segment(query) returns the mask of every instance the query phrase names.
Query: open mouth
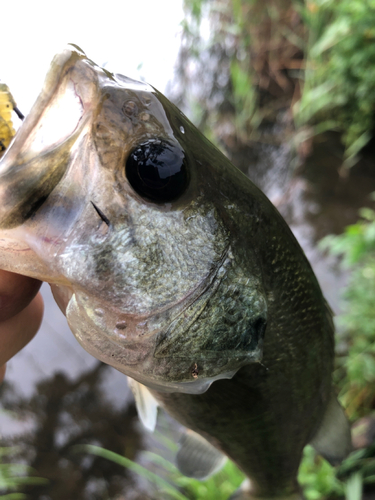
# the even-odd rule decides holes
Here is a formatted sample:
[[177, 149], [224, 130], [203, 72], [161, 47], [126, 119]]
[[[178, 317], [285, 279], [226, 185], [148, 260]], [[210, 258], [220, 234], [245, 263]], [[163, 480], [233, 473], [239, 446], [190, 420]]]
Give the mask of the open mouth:
[[86, 60], [84, 55], [75, 50], [67, 49], [55, 57], [47, 74], [43, 88], [29, 114], [24, 121], [0, 162], [0, 229], [10, 229], [25, 222], [44, 202], [65, 173], [74, 143], [88, 121], [94, 105], [97, 86], [96, 70]]

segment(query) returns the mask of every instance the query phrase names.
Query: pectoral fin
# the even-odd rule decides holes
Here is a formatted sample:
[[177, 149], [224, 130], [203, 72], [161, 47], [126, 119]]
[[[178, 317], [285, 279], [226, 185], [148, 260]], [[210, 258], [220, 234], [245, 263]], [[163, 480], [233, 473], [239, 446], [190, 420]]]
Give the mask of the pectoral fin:
[[176, 457], [177, 466], [181, 473], [188, 477], [191, 477], [197, 479], [205, 479], [221, 469], [225, 462], [227, 457], [209, 443], [200, 435], [190, 430], [187, 430], [180, 440], [179, 446], [180, 447]]
[[331, 465], [338, 465], [352, 450], [350, 426], [346, 416], [334, 393], [332, 393], [331, 398], [329, 402], [319, 429], [310, 443], [318, 453], [322, 455]]
[[157, 411], [158, 403], [147, 388], [147, 387], [132, 379], [128, 377], [129, 384], [135, 399], [138, 415], [143, 425], [150, 431], [154, 431], [156, 425], [157, 417]]

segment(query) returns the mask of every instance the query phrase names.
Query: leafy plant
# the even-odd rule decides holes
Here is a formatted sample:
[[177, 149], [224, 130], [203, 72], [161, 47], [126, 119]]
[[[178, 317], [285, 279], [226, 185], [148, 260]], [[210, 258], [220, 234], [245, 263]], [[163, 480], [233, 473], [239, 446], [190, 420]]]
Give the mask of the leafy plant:
[[337, 339], [339, 350], [343, 349], [344, 353], [337, 356], [337, 369], [335, 373], [336, 382], [340, 388], [340, 398], [350, 417], [354, 419], [367, 414], [375, 403], [375, 309], [374, 305], [375, 291], [375, 211], [367, 208], [360, 211], [362, 219], [354, 225], [348, 226], [343, 235], [326, 237], [322, 242], [322, 248], [329, 249], [331, 253], [343, 256], [342, 265], [352, 267], [350, 279], [344, 294], [344, 308], [346, 312], [340, 315], [338, 322], [341, 332]]
[[297, 125], [309, 123], [314, 125], [316, 133], [329, 129], [336, 129], [342, 133], [342, 139], [345, 146], [345, 165], [350, 166], [355, 163], [357, 154], [370, 138], [374, 124], [375, 82], [375, 0], [314, 0], [306, 2], [306, 7], [299, 9], [308, 29], [308, 42], [305, 52], [306, 66], [303, 91], [301, 99], [295, 106], [295, 116]]
[[326, 461], [321, 457], [317, 455], [314, 449], [310, 446], [305, 446], [304, 453], [299, 472], [299, 482], [303, 488], [304, 494], [307, 500], [322, 500], [334, 494], [336, 496], [343, 495], [344, 491], [344, 486], [342, 482], [337, 479], [334, 468]]
[[127, 458], [97, 446], [89, 445], [75, 446], [75, 451], [80, 452], [85, 452], [97, 455], [112, 461], [125, 467], [140, 475], [146, 479], [157, 488], [156, 494], [160, 493], [162, 499], [169, 498], [179, 500], [226, 500], [240, 485], [244, 479], [244, 476], [232, 462], [228, 461], [221, 472], [204, 481], [200, 481], [183, 476], [173, 464], [160, 456], [150, 452], [144, 452], [144, 456], [150, 462], [160, 467], [168, 477], [168, 481], [151, 471]]
[[[27, 498], [27, 495], [19, 491], [22, 487], [31, 485], [44, 484], [48, 482], [46, 479], [40, 478], [33, 475], [35, 471], [30, 467], [23, 464], [11, 463], [0, 463], [0, 498], [3, 500], [22, 500]], [[9, 448], [2, 447], [0, 450], [0, 461], [7, 460], [11, 460], [13, 456], [17, 453], [17, 448], [13, 447]]]
[[[375, 401], [375, 309], [374, 305], [375, 295], [375, 211], [367, 208], [360, 211], [361, 219], [355, 224], [348, 226], [342, 235], [335, 236], [331, 235], [324, 238], [320, 244], [321, 248], [341, 257], [341, 265], [351, 270], [351, 275], [344, 294], [344, 313], [340, 315], [337, 321], [340, 328], [337, 337], [338, 354], [336, 358], [335, 383], [340, 389], [340, 399], [350, 417], [354, 420], [361, 416], [368, 415], [373, 409]], [[337, 497], [344, 494], [347, 500], [361, 500], [363, 483], [375, 482], [375, 448], [371, 447], [351, 454], [337, 470], [316, 454], [312, 447], [306, 446], [299, 473], [299, 481], [303, 487], [307, 500], [320, 500]]]
[[178, 70], [179, 83], [183, 89], [183, 96], [177, 96], [178, 103], [200, 111], [194, 120], [206, 133], [212, 131], [214, 142], [231, 138], [244, 143], [258, 136], [258, 129], [261, 121], [273, 117], [281, 108], [289, 106], [295, 89], [289, 72], [298, 70], [302, 67], [301, 54], [304, 28], [296, 11], [293, 0], [268, 0], [264, 1], [244, 0], [184, 0], [185, 12], [182, 45]]
[[183, 23], [183, 42], [180, 54], [179, 77], [189, 108], [199, 110], [198, 125], [211, 132], [215, 141], [222, 140], [230, 145], [251, 140], [260, 140], [259, 127], [262, 121], [274, 121], [278, 111], [292, 106], [298, 137], [302, 139], [329, 130], [339, 130], [345, 148], [344, 165], [350, 168], [357, 160], [357, 154], [373, 135], [375, 91], [375, 0], [308, 0], [304, 2], [297, 0], [184, 0], [186, 18]]
[[[147, 480], [155, 487], [154, 498], [184, 500], [227, 500], [236, 491], [246, 477], [229, 459], [222, 470], [205, 481], [200, 481], [183, 476], [171, 462], [152, 452], [143, 452], [143, 456], [150, 463], [156, 465], [166, 479], [127, 458], [97, 446], [89, 445], [75, 446], [75, 451], [80, 453], [84, 452], [105, 458], [129, 469]], [[346, 500], [361, 500], [358, 496], [358, 490], [362, 491], [362, 482], [370, 482], [374, 479], [375, 461], [371, 459], [371, 452], [366, 453], [362, 450], [350, 456], [339, 470], [339, 479], [336, 473], [336, 469], [318, 455], [311, 446], [306, 446], [304, 452], [303, 460], [300, 467], [298, 479], [303, 488], [306, 500], [323, 500], [341, 497], [345, 492]], [[346, 484], [341, 481], [346, 479]]]

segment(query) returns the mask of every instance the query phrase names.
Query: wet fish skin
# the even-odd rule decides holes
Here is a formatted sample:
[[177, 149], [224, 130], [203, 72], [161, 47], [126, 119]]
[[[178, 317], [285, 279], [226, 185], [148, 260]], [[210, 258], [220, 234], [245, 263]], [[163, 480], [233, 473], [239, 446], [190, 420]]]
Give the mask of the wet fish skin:
[[[47, 280], [76, 337], [89, 352], [150, 388], [155, 399], [173, 416], [234, 460], [251, 479], [251, 498], [286, 497], [300, 494], [296, 476], [304, 446], [319, 435], [317, 448], [333, 461], [342, 459], [349, 448], [324, 450], [324, 431], [327, 411], [338, 411], [332, 402], [333, 332], [332, 318], [308, 261], [285, 222], [266, 197], [211, 144], [162, 94], [145, 84], [101, 70], [77, 48], [57, 55], [40, 97], [0, 164], [0, 268]], [[155, 140], [182, 151], [188, 168], [188, 181], [184, 190], [168, 202], [156, 202], [139, 195], [127, 179], [125, 166], [133, 149]], [[341, 442], [350, 439], [344, 421]]]
[[230, 380], [218, 380], [202, 395], [152, 393], [165, 409], [182, 424], [200, 434], [230, 457], [251, 478], [253, 493], [257, 498], [287, 495], [298, 491], [296, 477], [304, 446], [311, 441], [321, 421], [331, 394], [331, 375], [333, 360], [333, 328], [331, 316], [309, 264], [285, 224], [276, 213], [272, 214], [262, 195], [255, 202], [253, 192], [250, 211], [241, 210], [238, 215], [245, 222], [255, 212], [262, 214], [256, 232], [253, 227], [248, 237], [257, 247], [258, 265], [262, 272], [263, 284], [267, 297], [267, 326], [264, 343], [264, 353], [262, 363], [245, 366]]

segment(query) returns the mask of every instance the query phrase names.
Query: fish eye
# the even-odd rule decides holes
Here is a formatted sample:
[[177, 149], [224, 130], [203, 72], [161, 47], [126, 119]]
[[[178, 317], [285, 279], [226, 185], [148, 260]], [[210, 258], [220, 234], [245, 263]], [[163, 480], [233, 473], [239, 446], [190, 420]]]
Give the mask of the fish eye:
[[126, 162], [126, 175], [130, 184], [137, 193], [141, 196], [155, 202], [168, 202], [176, 199], [184, 192], [188, 184], [188, 174], [187, 161], [184, 152], [180, 146], [166, 140], [149, 140], [138, 146], [132, 150]]

